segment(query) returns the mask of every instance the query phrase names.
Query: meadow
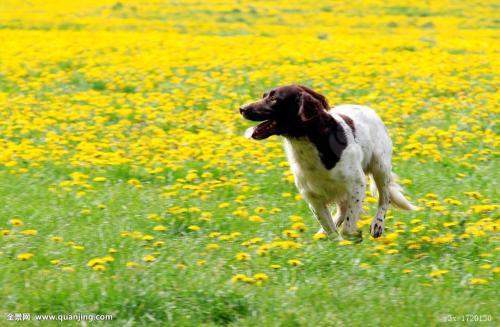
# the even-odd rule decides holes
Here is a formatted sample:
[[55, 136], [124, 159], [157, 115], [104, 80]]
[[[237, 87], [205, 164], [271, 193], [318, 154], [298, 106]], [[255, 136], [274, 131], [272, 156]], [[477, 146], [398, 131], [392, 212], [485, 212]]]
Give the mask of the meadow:
[[[370, 326], [432, 326], [456, 319], [452, 324], [498, 325], [499, 274], [498, 165], [498, 4], [494, 1], [260, 1], [194, 0], [172, 1], [85, 0], [79, 1], [1, 0], [0, 13], [0, 325], [13, 325], [7, 314], [31, 313], [26, 325], [45, 324], [34, 320], [34, 314], [110, 313], [115, 318], [100, 325], [137, 326]], [[308, 85], [326, 96], [331, 104], [354, 103], [372, 106], [386, 123], [394, 143], [394, 167], [410, 199], [421, 208], [412, 213], [390, 208], [384, 237], [375, 240], [368, 235], [377, 200], [368, 193], [360, 226], [365, 240], [357, 245], [347, 240], [329, 240], [315, 234], [319, 227], [296, 191], [278, 136], [259, 143], [243, 138], [243, 131], [252, 124], [239, 117], [238, 108], [274, 86], [293, 83]]]

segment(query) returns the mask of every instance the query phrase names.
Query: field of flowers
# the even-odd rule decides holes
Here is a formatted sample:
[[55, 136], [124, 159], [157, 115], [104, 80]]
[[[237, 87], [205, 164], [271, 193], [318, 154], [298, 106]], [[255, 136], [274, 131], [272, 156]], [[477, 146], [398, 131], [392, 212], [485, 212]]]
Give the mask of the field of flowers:
[[[496, 1], [268, 1], [188, 0], [178, 1], [78, 0], [1, 0], [0, 11], [0, 322], [4, 326], [10, 312], [33, 314], [83, 313], [112, 314], [116, 325], [216, 325], [281, 326], [435, 325], [444, 320], [481, 319], [483, 325], [498, 325], [497, 304], [499, 284], [498, 155], [498, 15]], [[372, 240], [368, 230], [377, 200], [369, 195], [360, 225], [365, 240], [360, 244], [327, 240], [315, 234], [317, 225], [296, 190], [278, 137], [259, 143], [245, 139], [241, 134], [251, 124], [240, 117], [237, 108], [278, 84], [303, 83], [326, 95], [331, 104], [356, 103], [372, 106], [386, 122], [394, 142], [394, 166], [412, 201], [421, 208], [416, 213], [390, 209], [384, 237]]]

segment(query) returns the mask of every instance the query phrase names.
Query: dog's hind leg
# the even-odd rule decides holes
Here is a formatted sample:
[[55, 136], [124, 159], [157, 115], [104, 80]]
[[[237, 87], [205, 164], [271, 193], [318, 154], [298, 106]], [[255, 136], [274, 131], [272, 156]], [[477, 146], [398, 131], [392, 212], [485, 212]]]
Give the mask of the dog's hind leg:
[[370, 232], [373, 237], [376, 238], [380, 237], [383, 234], [386, 213], [388, 209], [390, 202], [390, 192], [391, 172], [391, 168], [390, 164], [385, 163], [375, 162], [372, 168], [372, 175], [377, 187], [379, 197], [378, 208], [376, 215], [371, 223]]
[[[345, 201], [340, 201], [336, 203], [336, 210], [335, 214], [332, 219], [337, 230], [339, 229], [343, 222], [344, 222], [347, 211], [347, 205]], [[317, 233], [326, 233], [323, 228], [322, 226]]]
[[340, 228], [346, 217], [347, 211], [347, 205], [346, 201], [338, 201], [336, 204], [336, 213], [333, 219], [334, 222], [336, 227], [339, 228]]
[[320, 224], [322, 228], [321, 228], [320, 232], [323, 232], [329, 235], [337, 231], [337, 227], [336, 227], [330, 212], [326, 204], [314, 201], [310, 201], [312, 202], [308, 202], [310, 208], [313, 214]]
[[365, 195], [366, 183], [365, 179], [364, 174], [360, 174], [360, 177], [355, 179], [347, 195], [346, 202], [346, 210], [345, 217], [344, 221], [342, 225], [342, 236], [344, 237], [357, 239], [362, 240], [362, 236], [360, 231], [358, 230], [357, 223], [361, 215], [362, 211], [362, 205]]

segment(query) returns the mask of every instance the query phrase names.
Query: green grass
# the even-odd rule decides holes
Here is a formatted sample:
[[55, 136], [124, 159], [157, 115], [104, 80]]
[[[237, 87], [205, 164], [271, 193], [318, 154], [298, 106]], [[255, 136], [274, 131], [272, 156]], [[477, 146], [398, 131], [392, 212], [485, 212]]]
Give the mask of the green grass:
[[[214, 222], [201, 227], [223, 232], [240, 231], [243, 235], [233, 242], [225, 243], [222, 249], [203, 255], [208, 240], [197, 232], [188, 232], [185, 227], [195, 221], [187, 214], [179, 219], [164, 221], [169, 229], [163, 237], [167, 244], [159, 251], [159, 260], [147, 268], [123, 269], [128, 260], [141, 261], [144, 243], [120, 237], [120, 231], [127, 230], [149, 231], [156, 223], [146, 219], [148, 213], [161, 213], [173, 205], [200, 206], [198, 200], [161, 200], [156, 182], [145, 182], [145, 187], [139, 190], [120, 182], [97, 185], [94, 193], [84, 199], [76, 199], [72, 194], [47, 192], [48, 186], [62, 178], [55, 170], [44, 170], [21, 176], [1, 174], [0, 204], [3, 209], [1, 224], [5, 226], [9, 217], [30, 217], [31, 225], [42, 235], [60, 235], [87, 248], [80, 252], [45, 238], [26, 242], [19, 236], [14, 240], [2, 241], [0, 298], [5, 312], [58, 313], [87, 312], [115, 314], [115, 323], [135, 322], [140, 324], [189, 326], [201, 324], [274, 325], [379, 325], [437, 325], [442, 314], [496, 314], [497, 284], [472, 288], [465, 282], [483, 261], [476, 255], [492, 251], [492, 244], [478, 239], [460, 241], [453, 245], [433, 246], [423, 249], [427, 256], [415, 260], [415, 251], [403, 250], [398, 254], [373, 257], [375, 242], [367, 240], [367, 227], [363, 228], [366, 240], [359, 245], [341, 246], [331, 241], [311, 241], [310, 237], [316, 227], [303, 202], [283, 206], [279, 194], [293, 190], [293, 186], [280, 180], [281, 169], [275, 169], [265, 175], [251, 180], [261, 190], [251, 194], [247, 206], [281, 207], [282, 212], [268, 217], [266, 222], [258, 225], [236, 219], [219, 219], [227, 215], [227, 210], [213, 208]], [[303, 215], [310, 230], [306, 232], [305, 249], [290, 251], [283, 250], [265, 257], [255, 256], [249, 263], [237, 263], [232, 256], [241, 249], [240, 242], [253, 235], [268, 237], [278, 234], [289, 224], [287, 216]], [[398, 164], [400, 172], [416, 171], [410, 193], [420, 195], [431, 191], [437, 194], [454, 194], [455, 183], [446, 183], [457, 169], [447, 169], [440, 164], [426, 164], [426, 172], [420, 172], [416, 164]], [[286, 266], [289, 258], [299, 258], [304, 264], [299, 267], [266, 272], [272, 277], [263, 285], [234, 285], [229, 282], [232, 272], [252, 273], [272, 262]], [[90, 258], [105, 255], [109, 248], [116, 248], [118, 252], [107, 273], [93, 272], [80, 264]], [[492, 186], [481, 175], [491, 176], [494, 166], [486, 166], [459, 183], [465, 189], [469, 186], [493, 193]], [[392, 211], [394, 218], [388, 221], [387, 233], [394, 229], [394, 221], [408, 222], [414, 216], [429, 221], [443, 219], [428, 212], [408, 214]], [[64, 263], [76, 267], [76, 273], [63, 273], [49, 266], [49, 257], [63, 257]], [[22, 244], [24, 250], [37, 254], [32, 262], [12, 265], [12, 258], [21, 250], [16, 244]], [[452, 271], [447, 278], [435, 281], [427, 276], [431, 269], [444, 267]], [[233, 187], [214, 193], [219, 200], [234, 198], [239, 193]], [[207, 265], [200, 269], [193, 262], [202, 258], [207, 259]], [[174, 266], [180, 261], [189, 266], [182, 271]], [[92, 208], [92, 214], [80, 215], [82, 208]], [[106, 209], [96, 209], [96, 204], [106, 204]], [[369, 264], [369, 269], [360, 268], [361, 262]], [[412, 269], [411, 274], [403, 274], [401, 269]], [[112, 178], [119, 181], [116, 172], [110, 171]], [[404, 239], [415, 238], [409, 233], [404, 233]], [[252, 175], [250, 166], [245, 174]]]
[[[32, 319], [23, 325], [46, 325], [33, 319], [35, 314], [112, 314], [114, 319], [97, 325], [147, 326], [439, 326], [444, 316], [457, 317], [456, 325], [498, 326], [498, 206], [478, 213], [476, 206], [498, 204], [497, 97], [495, 81], [495, 4], [456, 2], [434, 6], [371, 2], [318, 5], [301, 1], [282, 1], [283, 8], [266, 3], [206, 6], [205, 2], [185, 4], [180, 1], [159, 3], [118, 1], [66, 8], [60, 15], [32, 3], [17, 14], [15, 1], [9, 1], [7, 18], [0, 25], [0, 39], [9, 41], [0, 57], [0, 326], [9, 325], [5, 313], [30, 313]], [[286, 177], [285, 155], [276, 138], [256, 144], [240, 136], [250, 124], [239, 117], [237, 107], [272, 87], [293, 82], [306, 84], [325, 94], [331, 103], [359, 103], [373, 106], [386, 122], [395, 144], [394, 170], [405, 182], [406, 195], [423, 210], [410, 213], [390, 208], [383, 239], [372, 240], [367, 225], [362, 226], [364, 241], [346, 245], [338, 240], [313, 240], [318, 227], [305, 202], [294, 198], [298, 191]], [[301, 248], [273, 248], [265, 255], [258, 255], [259, 246], [291, 239], [283, 234], [292, 227], [291, 216], [301, 216], [307, 228], [296, 241]], [[236, 274], [252, 275], [264, 272], [270, 279], [261, 283], [231, 282]], [[90, 260], [110, 255], [114, 258], [99, 272], [88, 266]], [[105, 156], [123, 151], [128, 164], [93, 156], [99, 148]], [[373, 217], [377, 205], [367, 200], [363, 221]], [[491, 316], [492, 321], [464, 322], [468, 314]], [[441, 161], [418, 147], [436, 145]], [[80, 182], [68, 183], [74, 171], [89, 175]], [[238, 210], [264, 218], [260, 224], [238, 214]], [[238, 261], [234, 256], [241, 251], [252, 255], [249, 261]], [[96, 146], [84, 157], [72, 157], [86, 152], [79, 145]], [[420, 149], [404, 159], [406, 145]], [[20, 253], [34, 253], [30, 260], [18, 260]], [[483, 286], [470, 284], [475, 277], [487, 282]], [[245, 242], [257, 237], [262, 241], [248, 247]], [[36, 229], [37, 235], [22, 235], [22, 230]], [[11, 219], [22, 219], [24, 226], [13, 226]], [[192, 169], [199, 175], [191, 181], [186, 179]], [[144, 262], [144, 256], [154, 254], [155, 262]], [[442, 276], [432, 277], [432, 271], [447, 270]], [[212, 251], [206, 246], [214, 242], [221, 247]], [[292, 259], [301, 260], [299, 267], [289, 264]], [[42, 16], [48, 10], [54, 22]], [[446, 203], [447, 198], [458, 200], [459, 204]], [[153, 230], [162, 224], [167, 231]], [[64, 325], [84, 325], [66, 321]], [[184, 156], [190, 150], [201, 152]], [[132, 186], [137, 179], [142, 187]]]

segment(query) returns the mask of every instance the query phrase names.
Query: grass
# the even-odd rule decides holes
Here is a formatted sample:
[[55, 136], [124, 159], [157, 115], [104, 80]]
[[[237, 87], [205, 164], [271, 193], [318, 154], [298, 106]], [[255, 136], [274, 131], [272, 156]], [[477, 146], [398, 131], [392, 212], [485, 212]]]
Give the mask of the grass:
[[[0, 53], [0, 147], [0, 285], [0, 321], [7, 321], [8, 313], [31, 313], [30, 325], [40, 325], [34, 314], [112, 314], [114, 320], [98, 323], [103, 325], [152, 326], [346, 326], [385, 325], [403, 326], [438, 325], [447, 317], [463, 324], [478, 315], [484, 326], [497, 325], [498, 269], [498, 184], [496, 59], [493, 47], [495, 37], [488, 26], [494, 22], [494, 3], [469, 4], [460, 2], [410, 7], [396, 0], [386, 4], [368, 1], [355, 5], [340, 2], [327, 6], [312, 6], [301, 1], [233, 5], [229, 2], [146, 3], [139, 1], [22, 4], [8, 0], [0, 35], [7, 42]], [[360, 103], [373, 106], [385, 121], [395, 144], [394, 166], [410, 199], [422, 209], [411, 213], [390, 209], [385, 234], [378, 241], [369, 237], [369, 223], [376, 210], [376, 199], [368, 195], [360, 226], [365, 238], [361, 244], [315, 238], [317, 225], [304, 202], [297, 195], [278, 137], [257, 144], [240, 136], [250, 124], [239, 117], [236, 108], [274, 86], [294, 82], [306, 84], [326, 95], [331, 103]]]

